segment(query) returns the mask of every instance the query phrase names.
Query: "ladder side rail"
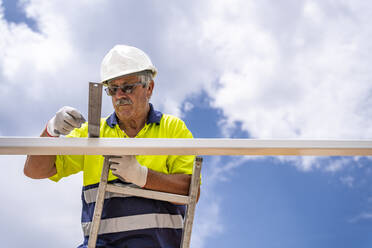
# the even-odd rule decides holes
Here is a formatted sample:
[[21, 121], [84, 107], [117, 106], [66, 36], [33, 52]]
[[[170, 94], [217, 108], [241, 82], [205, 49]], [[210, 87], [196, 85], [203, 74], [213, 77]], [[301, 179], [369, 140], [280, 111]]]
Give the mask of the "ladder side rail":
[[202, 157], [197, 156], [194, 163], [193, 172], [190, 185], [189, 194], [190, 202], [187, 207], [187, 211], [186, 211], [184, 228], [183, 230], [181, 244], [181, 248], [189, 248], [190, 246], [191, 237], [193, 222], [194, 220], [195, 210], [199, 188], [200, 182], [200, 178], [202, 163], [203, 160]]
[[108, 157], [105, 156], [100, 182], [98, 188], [98, 189], [93, 217], [91, 224], [88, 243], [88, 248], [92, 248], [96, 247], [96, 245], [98, 234], [101, 218], [103, 207], [105, 194], [108, 180], [109, 170], [109, 161]]

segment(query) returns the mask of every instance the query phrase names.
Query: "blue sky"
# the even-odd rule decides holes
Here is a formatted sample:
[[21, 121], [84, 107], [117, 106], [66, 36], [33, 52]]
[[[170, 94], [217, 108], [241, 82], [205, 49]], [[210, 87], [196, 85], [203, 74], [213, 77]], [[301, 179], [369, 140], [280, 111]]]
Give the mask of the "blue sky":
[[[216, 0], [178, 2], [148, 1], [62, 1], [28, 0], [20, 1], [0, 0], [0, 86], [0, 136], [38, 136], [46, 123], [61, 106], [68, 105], [77, 108], [87, 117], [88, 81], [99, 81], [99, 66], [104, 55], [114, 44], [127, 44], [136, 46], [147, 52], [158, 69], [152, 101], [159, 110], [182, 117], [196, 138], [265, 138], [372, 139], [372, 99], [371, 44], [372, 4], [363, 0], [345, 1], [317, 0], [284, 1]], [[371, 157], [278, 157], [204, 156], [202, 193], [197, 209], [191, 247], [203, 248], [210, 247], [372, 247], [372, 208]], [[46, 180], [31, 180], [22, 175], [24, 156], [0, 156], [0, 163], [5, 172], [0, 175], [0, 193], [6, 205], [0, 208], [0, 238], [4, 247], [75, 247], [81, 242], [80, 213], [81, 173], [56, 183]], [[110, 100], [104, 97], [103, 110], [104, 117], [112, 112]]]

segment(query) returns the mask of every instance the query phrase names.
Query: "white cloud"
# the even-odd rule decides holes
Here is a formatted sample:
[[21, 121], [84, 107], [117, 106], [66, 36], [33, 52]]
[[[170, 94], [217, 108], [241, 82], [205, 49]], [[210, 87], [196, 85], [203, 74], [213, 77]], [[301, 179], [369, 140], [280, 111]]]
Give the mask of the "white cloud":
[[352, 223], [358, 222], [364, 220], [371, 221], [372, 219], [372, 213], [370, 212], [366, 212], [362, 213], [357, 216], [350, 219], [349, 222]]
[[[47, 180], [34, 180], [27, 178], [23, 175], [23, 165], [25, 160], [25, 156], [0, 156], [0, 162], [3, 172], [0, 176], [0, 183], [2, 202], [6, 203], [0, 210], [0, 216], [3, 222], [9, 224], [0, 226], [3, 245], [9, 247], [77, 247], [82, 241], [82, 232], [80, 224], [80, 216], [81, 202], [80, 198], [81, 192], [81, 177], [77, 176], [72, 177], [57, 184]], [[14, 233], [22, 234], [22, 239], [14, 239]], [[63, 239], [58, 238], [63, 235]]]
[[[368, 41], [372, 34], [369, 23], [359, 22], [353, 19], [356, 13], [342, 15], [336, 20], [326, 13], [321, 24], [306, 20], [309, 16], [319, 19], [320, 12], [326, 12], [326, 6], [319, 2], [302, 2], [304, 14], [292, 13], [294, 30], [287, 30], [284, 26], [282, 37], [275, 35], [270, 28], [262, 25], [259, 17], [246, 15], [260, 6], [244, 8], [234, 13], [233, 18], [227, 14], [232, 12], [225, 6], [216, 4], [218, 9], [207, 16], [204, 26], [205, 32], [204, 39], [210, 49], [216, 53], [215, 58], [221, 74], [220, 85], [215, 92], [211, 92], [210, 96], [214, 99], [214, 106], [221, 108], [230, 122], [241, 121], [244, 129], [254, 137], [265, 138], [363, 138], [372, 137], [370, 96], [372, 88], [371, 78], [372, 74], [367, 70], [371, 58], [362, 53], [370, 46]], [[303, 41], [299, 45], [298, 40]]]
[[[180, 107], [187, 96], [205, 89], [213, 100], [213, 106], [222, 109], [226, 119], [225, 124], [233, 125], [234, 121], [241, 121], [243, 129], [253, 137], [264, 138], [372, 138], [371, 111], [372, 74], [369, 69], [371, 58], [363, 51], [368, 51], [370, 46], [368, 41], [372, 33], [368, 24], [369, 8], [362, 8], [363, 1], [334, 3], [329, 1], [300, 1], [288, 9], [284, 16], [279, 5], [236, 0], [232, 2], [215, 1], [211, 4], [197, 2], [187, 5], [170, 4], [163, 10], [159, 6], [150, 4], [143, 11], [152, 10], [148, 18], [160, 17], [165, 10], [169, 15], [158, 20], [164, 26], [147, 29], [147, 36], [157, 37], [150, 43], [137, 38], [138, 45], [148, 52], [159, 69], [153, 100], [162, 110], [180, 115]], [[136, 10], [145, 6], [127, 3], [115, 4], [111, 2], [65, 1], [62, 10], [59, 3], [39, 0], [31, 0], [24, 3], [28, 16], [35, 19], [40, 31], [36, 33], [25, 25], [8, 23], [2, 18], [0, 28], [3, 34], [0, 46], [3, 55], [1, 59], [1, 77], [7, 86], [0, 91], [3, 101], [9, 101], [11, 92], [26, 82], [28, 86], [20, 90], [27, 94], [19, 99], [20, 105], [27, 106], [41, 103], [40, 99], [48, 98], [49, 102], [41, 113], [51, 115], [62, 105], [74, 105], [86, 113], [86, 102], [80, 99], [86, 97], [87, 81], [98, 80], [100, 59], [114, 43], [136, 43], [130, 37], [136, 34], [135, 29], [143, 29], [148, 23], [136, 20], [128, 22], [135, 15], [121, 15], [120, 29], [115, 15], [132, 8]], [[108, 114], [112, 109], [110, 102], [106, 100], [103, 113]], [[280, 22], [281, 18], [290, 18], [288, 22]], [[291, 5], [285, 1], [283, 7]]]
[[[99, 81], [100, 60], [114, 44], [123, 43], [137, 46], [149, 54], [159, 71], [157, 78], [152, 102], [164, 112], [181, 115], [182, 102], [193, 93], [199, 93], [203, 83], [210, 79], [201, 64], [208, 60], [200, 51], [197, 43], [185, 43], [183, 39], [185, 35], [189, 34], [188, 39], [193, 37], [188, 25], [182, 25], [182, 18], [188, 18], [180, 16], [192, 13], [187, 4], [182, 10], [176, 4], [158, 5], [153, 2], [145, 4], [130, 2], [117, 3], [113, 1], [106, 2], [100, 1], [63, 1], [63, 9], [60, 2], [37, 0], [29, 0], [22, 3], [28, 17], [34, 19], [39, 32], [33, 30], [23, 23], [17, 24], [8, 22], [3, 15], [0, 21], [0, 30], [3, 35], [0, 39], [0, 77], [2, 86], [0, 90], [0, 103], [4, 104], [17, 99], [17, 105], [11, 105], [7, 111], [3, 110], [2, 118], [7, 119], [7, 125], [18, 125], [15, 116], [8, 113], [22, 112], [32, 115], [33, 122], [29, 118], [28, 128], [20, 126], [17, 130], [19, 135], [37, 135], [41, 128], [52, 115], [63, 105], [69, 105], [77, 108], [87, 115], [87, 90], [89, 81]], [[112, 111], [112, 107], [109, 99], [104, 96], [103, 114], [108, 116]], [[39, 108], [35, 114], [35, 105]]]
[[194, 107], [194, 105], [190, 102], [185, 102], [184, 107], [184, 111], [186, 112], [191, 111]]
[[[283, 1], [276, 3], [269, 1], [251, 1], [235, 0], [227, 2], [222, 0], [177, 2], [162, 5], [155, 1], [150, 1], [145, 4], [129, 1], [58, 1], [30, 0], [23, 2], [27, 15], [35, 20], [40, 32], [35, 32], [24, 24], [12, 24], [6, 21], [0, 10], [0, 104], [7, 107], [1, 108], [0, 134], [5, 135], [37, 135], [54, 112], [64, 105], [71, 105], [87, 113], [87, 81], [99, 80], [99, 67], [102, 57], [114, 44], [124, 43], [138, 46], [148, 53], [159, 70], [153, 100], [162, 110], [180, 115], [182, 104], [187, 97], [205, 90], [213, 101], [213, 106], [221, 109], [226, 117], [220, 123], [227, 137], [237, 121], [242, 122], [242, 129], [257, 138], [372, 138], [372, 83], [370, 43], [372, 32], [370, 28], [371, 4], [367, 1]], [[72, 219], [79, 220], [77, 206], [73, 203], [62, 206], [57, 198], [70, 199], [80, 198], [63, 194], [80, 191], [60, 183], [56, 185], [49, 182], [29, 183], [21, 174], [9, 181], [7, 177], [1, 182], [7, 185], [16, 180], [29, 192], [40, 192], [39, 204], [31, 209], [40, 211], [23, 217], [37, 229], [45, 231], [49, 235], [54, 235], [50, 227], [58, 221], [62, 230], [69, 230], [68, 242], [80, 239], [80, 226], [72, 231]], [[207, 217], [200, 217], [200, 234], [194, 230], [193, 239], [199, 247], [203, 247], [212, 227], [218, 233], [221, 229], [218, 199], [213, 200], [213, 189], [205, 194], [210, 196], [212, 210]], [[315, 157], [295, 158], [286, 156], [283, 161], [289, 161], [304, 171], [319, 167], [322, 161]], [[245, 160], [237, 159], [223, 167], [216, 167], [212, 178], [229, 173]], [[66, 212], [61, 220], [49, 219], [37, 220], [35, 216], [43, 216], [43, 211], [49, 211], [44, 216], [56, 216], [53, 211]], [[343, 162], [328, 164], [327, 170], [336, 171], [345, 166]], [[110, 101], [105, 97], [103, 113], [108, 115], [112, 110]], [[16, 216], [15, 208], [2, 211], [2, 216]], [[45, 209], [45, 199], [55, 198]], [[24, 196], [28, 202], [36, 202], [31, 196]], [[11, 162], [13, 157], [2, 160], [2, 164]], [[16, 170], [17, 174], [22, 168], [20, 160]], [[60, 245], [67, 248], [76, 244], [70, 243]], [[20, 206], [23, 202], [15, 198], [14, 202]], [[351, 179], [344, 178], [345, 183], [353, 183]], [[13, 195], [5, 195], [10, 202]], [[45, 246], [45, 242], [34, 246]], [[228, 180], [228, 176], [219, 179]]]
[[[0, 46], [2, 53], [1, 60], [2, 68], [2, 73], [7, 83], [8, 87], [24, 85], [27, 81], [27, 86], [26, 91], [30, 97], [37, 98], [42, 96], [43, 91], [42, 87], [45, 83], [38, 80], [45, 80], [44, 76], [56, 77], [63, 66], [73, 59], [71, 43], [67, 29], [63, 19], [59, 15], [53, 16], [53, 13], [47, 12], [41, 16], [36, 15], [37, 11], [29, 5], [27, 13], [30, 13], [30, 17], [35, 18], [40, 28], [41, 34], [32, 30], [24, 23], [18, 24], [10, 23], [3, 19], [0, 22], [0, 28], [3, 38], [0, 42]], [[42, 5], [39, 9], [43, 10]]]
[[[238, 121], [242, 123], [242, 128], [255, 138], [314, 138], [337, 139], [360, 139], [372, 137], [372, 74], [368, 68], [372, 59], [365, 51], [369, 51], [372, 34], [368, 18], [371, 8], [361, 8], [365, 3], [361, 1], [336, 3], [332, 1], [298, 1], [294, 8], [285, 12], [289, 19], [288, 23], [276, 22], [283, 14], [275, 4], [269, 5], [251, 1], [235, 1], [236, 5], [232, 4], [227, 5], [222, 1], [213, 1], [203, 19], [201, 30], [201, 45], [211, 58], [219, 75], [219, 85], [213, 90], [207, 90], [213, 100], [213, 106], [222, 109], [226, 119], [221, 128], [227, 130]], [[317, 159], [302, 159], [301, 166], [306, 170], [316, 166]], [[272, 16], [264, 15], [269, 10]]]
[[202, 176], [201, 196], [197, 206], [197, 209], [195, 217], [195, 221], [193, 226], [192, 239], [192, 247], [201, 248], [210, 247], [207, 243], [208, 238], [212, 238], [224, 231], [224, 226], [222, 223], [222, 217], [220, 207], [222, 199], [216, 192], [215, 187], [220, 181], [226, 172], [226, 170], [219, 170], [217, 171], [215, 170], [221, 168], [221, 157], [217, 157], [215, 156], [208, 160], [208, 164], [204, 162], [203, 174], [208, 176]]
[[[0, 39], [0, 77], [1, 81], [0, 94], [0, 104], [7, 107], [0, 109], [0, 132], [5, 135], [38, 135], [49, 118], [64, 104], [76, 107], [87, 114], [87, 91], [88, 81], [99, 80], [99, 65], [104, 55], [114, 44], [123, 43], [138, 46], [148, 53], [159, 70], [153, 100], [157, 107], [167, 112], [180, 114], [180, 108], [184, 99], [193, 92], [199, 92], [196, 86], [201, 84], [203, 76], [198, 75], [203, 69], [189, 57], [184, 61], [181, 55], [189, 53], [193, 45], [180, 47], [169, 39], [177, 40], [176, 33], [169, 30], [177, 30], [177, 25], [171, 26], [178, 21], [177, 9], [172, 10], [170, 5], [159, 6], [154, 3], [141, 4], [132, 2], [72, 1], [57, 2], [38, 0], [22, 1], [27, 16], [34, 19], [39, 31], [33, 30], [24, 23], [19, 24], [11, 23], [4, 19], [4, 15], [0, 15], [0, 31], [2, 35]], [[2, 187], [17, 183], [17, 189], [12, 192], [2, 190], [3, 200], [15, 207], [3, 208], [0, 214], [5, 223], [23, 223], [22, 228], [16, 229], [12, 224], [7, 227], [8, 239], [2, 238], [3, 246], [36, 247], [75, 247], [81, 242], [82, 236], [80, 225], [80, 202], [81, 182], [80, 175], [56, 184], [45, 180], [29, 180], [22, 174], [24, 158], [19, 158], [11, 170], [18, 175], [10, 178], [8, 173], [3, 173]], [[196, 242], [202, 247], [205, 237], [209, 236], [210, 223], [205, 220], [201, 222], [199, 236], [195, 235]], [[107, 114], [112, 111], [111, 102], [105, 98], [102, 112]], [[0, 156], [1, 164], [10, 164], [16, 158]], [[218, 205], [216, 202], [209, 216], [214, 219], [218, 214]], [[14, 243], [14, 233], [24, 233], [23, 238]], [[218, 231], [218, 226], [213, 226], [213, 230]], [[165, 11], [172, 15], [164, 16]]]
[[317, 3], [313, 1], [308, 1], [304, 3], [303, 12], [304, 17], [309, 19], [313, 22], [318, 23], [316, 24], [321, 24], [321, 20], [322, 22], [324, 19], [324, 15], [322, 10], [318, 4], [319, 3]]
[[207, 243], [208, 238], [211, 238], [223, 232], [223, 226], [221, 222], [220, 202], [216, 198], [212, 198], [208, 193], [203, 191], [203, 197], [205, 197], [204, 203], [203, 207], [197, 208], [197, 213], [195, 217], [195, 223], [193, 227], [192, 240], [192, 247], [198, 248], [209, 247]]
[[350, 176], [343, 176], [345, 177], [341, 177], [340, 180], [341, 182], [351, 188], [352, 186], [353, 188], [354, 179], [355, 181], [354, 177]]

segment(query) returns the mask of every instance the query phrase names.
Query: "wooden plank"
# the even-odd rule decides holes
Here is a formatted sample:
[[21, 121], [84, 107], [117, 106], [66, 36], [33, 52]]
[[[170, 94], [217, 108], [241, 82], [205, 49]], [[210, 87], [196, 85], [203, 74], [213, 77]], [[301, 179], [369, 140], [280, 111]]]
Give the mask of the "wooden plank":
[[21, 155], [25, 154], [30, 155], [80, 154], [93, 155], [197, 155], [270, 155], [275, 156], [279, 155], [316, 156], [372, 156], [372, 140], [266, 140], [244, 139], [142, 139], [138, 138], [132, 139], [104, 138], [53, 138], [37, 137], [33, 138], [29, 137], [0, 137], [0, 155]]

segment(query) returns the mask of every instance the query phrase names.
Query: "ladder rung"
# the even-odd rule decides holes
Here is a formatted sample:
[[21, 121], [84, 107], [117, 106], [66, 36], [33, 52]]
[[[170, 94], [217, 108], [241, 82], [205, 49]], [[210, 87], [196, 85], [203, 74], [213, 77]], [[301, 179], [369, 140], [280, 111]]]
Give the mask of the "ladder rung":
[[136, 196], [153, 199], [165, 201], [178, 203], [181, 204], [189, 204], [190, 200], [189, 201], [189, 196], [180, 195], [176, 194], [162, 192], [144, 189], [139, 188], [135, 188], [128, 186], [125, 185], [121, 186], [112, 185], [108, 184], [106, 187], [106, 191], [114, 193], [129, 195]]

